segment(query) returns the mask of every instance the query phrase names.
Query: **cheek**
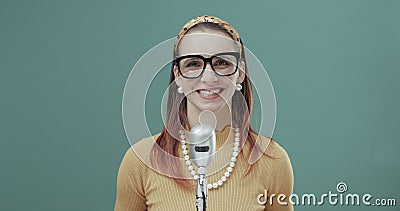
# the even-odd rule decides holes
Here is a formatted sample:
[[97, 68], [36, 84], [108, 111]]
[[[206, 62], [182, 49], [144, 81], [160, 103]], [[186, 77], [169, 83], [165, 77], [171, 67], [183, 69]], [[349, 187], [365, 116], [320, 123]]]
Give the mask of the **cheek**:
[[232, 84], [236, 85], [237, 79], [238, 81], [239, 74], [238, 70], [234, 75], [230, 76], [229, 78]]
[[238, 77], [236, 73], [235, 75], [233, 75], [227, 78], [226, 79], [224, 82], [225, 83], [227, 87], [231, 88], [235, 88], [236, 86], [236, 82]]
[[191, 80], [183, 79], [182, 82], [182, 87], [185, 94], [186, 95], [187, 95], [193, 92], [193, 88], [196, 82], [195, 81], [197, 80]]
[[225, 93], [225, 97], [230, 98], [232, 97], [236, 89], [236, 82], [235, 84], [236, 79], [234, 78], [225, 78], [227, 79], [223, 81], [224, 85], [226, 88]]

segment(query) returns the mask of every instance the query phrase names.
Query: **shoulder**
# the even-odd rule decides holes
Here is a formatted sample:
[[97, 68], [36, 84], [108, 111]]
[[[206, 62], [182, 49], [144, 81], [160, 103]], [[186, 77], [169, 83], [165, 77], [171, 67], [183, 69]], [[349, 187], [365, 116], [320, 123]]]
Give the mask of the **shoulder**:
[[275, 175], [274, 179], [278, 180], [283, 181], [288, 184], [292, 184], [293, 182], [293, 171], [292, 166], [288, 152], [278, 143], [278, 141], [271, 139], [272, 140], [267, 148], [265, 152], [266, 155], [263, 158], [264, 163], [266, 162], [270, 163], [271, 171], [272, 174]]
[[121, 164], [120, 168], [139, 169], [137, 168], [142, 169], [146, 168], [146, 166], [150, 164], [150, 156], [151, 150], [159, 134], [157, 134], [152, 136], [144, 138], [139, 141], [131, 146], [126, 150], [123, 158]]
[[293, 171], [290, 159], [288, 154], [286, 150], [274, 139], [267, 137], [259, 136], [257, 142], [262, 146], [266, 146], [263, 150], [261, 155], [260, 155], [255, 163], [254, 167], [256, 171], [260, 175], [262, 175], [262, 178], [267, 178], [268, 184], [269, 182], [268, 189], [272, 193], [291, 193], [293, 188], [294, 178]]
[[273, 156], [271, 157], [282, 158], [289, 158], [289, 156], [286, 150], [280, 145], [278, 141], [272, 138], [268, 138], [271, 140], [266, 150], [266, 154]]
[[[251, 139], [248, 138], [244, 147], [245, 152], [251, 154], [248, 154], [249, 159], [249, 163], [252, 164], [256, 162], [260, 159], [264, 157], [268, 157], [279, 158], [288, 157], [288, 153], [286, 151], [275, 139], [258, 134], [254, 133], [252, 137], [252, 141], [256, 143], [252, 146], [251, 145]], [[264, 155], [266, 156], [261, 156]]]
[[259, 148], [259, 150], [255, 150], [253, 147], [253, 151], [258, 152], [256, 157], [258, 158], [257, 161], [265, 165], [267, 165], [271, 168], [278, 168], [281, 166], [290, 166], [291, 169], [291, 164], [288, 152], [280, 145], [278, 141], [270, 137], [267, 137], [262, 135], [258, 135], [256, 144]]

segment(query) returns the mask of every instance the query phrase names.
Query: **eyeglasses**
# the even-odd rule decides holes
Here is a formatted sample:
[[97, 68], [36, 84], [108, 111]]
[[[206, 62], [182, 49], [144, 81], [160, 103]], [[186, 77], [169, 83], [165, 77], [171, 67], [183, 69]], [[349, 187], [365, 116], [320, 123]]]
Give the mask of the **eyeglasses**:
[[196, 78], [202, 75], [206, 67], [207, 63], [210, 63], [212, 69], [217, 75], [224, 76], [229, 76], [235, 74], [237, 70], [240, 56], [240, 52], [223, 52], [211, 56], [211, 57], [206, 58], [200, 55], [186, 55], [179, 57], [174, 60], [175, 64], [177, 64], [179, 73], [185, 78]]

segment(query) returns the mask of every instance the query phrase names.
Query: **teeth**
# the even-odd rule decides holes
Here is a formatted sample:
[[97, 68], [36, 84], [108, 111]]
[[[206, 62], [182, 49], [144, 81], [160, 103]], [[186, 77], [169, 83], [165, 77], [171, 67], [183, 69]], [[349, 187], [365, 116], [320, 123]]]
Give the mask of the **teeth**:
[[209, 96], [213, 95], [220, 92], [221, 90], [222, 89], [217, 89], [215, 90], [201, 90], [199, 91], [202, 95]]

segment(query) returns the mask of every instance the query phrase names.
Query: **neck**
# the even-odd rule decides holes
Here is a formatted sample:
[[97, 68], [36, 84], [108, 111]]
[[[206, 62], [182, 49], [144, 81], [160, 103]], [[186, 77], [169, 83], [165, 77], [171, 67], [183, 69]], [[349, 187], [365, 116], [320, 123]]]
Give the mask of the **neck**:
[[[190, 127], [191, 128], [197, 124], [199, 124], [200, 115], [201, 113], [201, 123], [208, 124], [214, 126], [215, 124], [215, 127], [216, 131], [220, 132], [224, 130], [224, 128], [228, 126], [232, 126], [231, 121], [232, 118], [229, 106], [226, 104], [221, 108], [216, 111], [203, 112], [203, 110], [201, 110], [192, 104], [188, 101], [187, 104], [187, 115]], [[232, 102], [228, 102], [229, 104]]]

